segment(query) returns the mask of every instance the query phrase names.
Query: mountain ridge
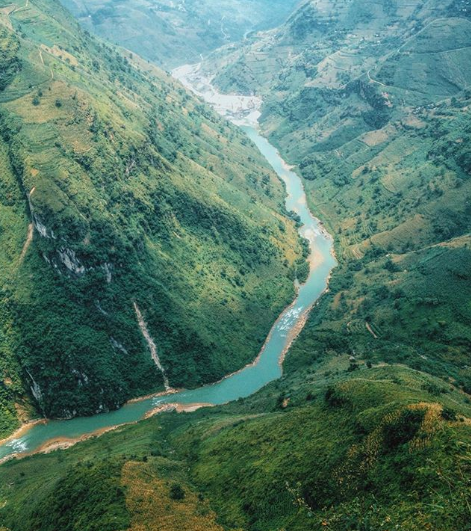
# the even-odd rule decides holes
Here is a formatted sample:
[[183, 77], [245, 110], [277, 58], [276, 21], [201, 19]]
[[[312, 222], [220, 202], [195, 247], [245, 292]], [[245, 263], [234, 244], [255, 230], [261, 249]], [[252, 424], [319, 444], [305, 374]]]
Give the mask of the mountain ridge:
[[[310, 207], [337, 237], [336, 249], [341, 263], [333, 278], [332, 293], [320, 303], [327, 311], [312, 315], [312, 344], [325, 349], [334, 341], [326, 336], [339, 335], [336, 352], [361, 352], [376, 359], [405, 360], [413, 366], [458, 380], [468, 390], [470, 374], [465, 361], [470, 342], [469, 282], [466, 274], [458, 279], [461, 291], [455, 292], [452, 269], [469, 269], [470, 191], [468, 146], [471, 49], [469, 11], [457, 9], [457, 2], [375, 2], [377, 9], [368, 11], [365, 2], [354, 0], [337, 5], [312, 0], [305, 2], [284, 25], [237, 49], [221, 49], [201, 67], [206, 74], [217, 71], [214, 81], [221, 90], [258, 94], [266, 99], [261, 118], [262, 129], [290, 163], [295, 164], [304, 178]], [[442, 269], [431, 259], [420, 258], [426, 248], [448, 242], [443, 248]], [[432, 275], [436, 282], [423, 283]], [[367, 327], [377, 330], [373, 337]], [[447, 287], [447, 274], [453, 279]]]

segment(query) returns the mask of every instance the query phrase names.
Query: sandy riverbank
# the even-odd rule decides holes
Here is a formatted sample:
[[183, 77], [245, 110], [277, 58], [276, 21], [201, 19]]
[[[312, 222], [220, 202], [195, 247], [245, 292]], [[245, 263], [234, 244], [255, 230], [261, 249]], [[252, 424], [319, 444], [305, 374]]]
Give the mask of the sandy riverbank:
[[215, 109], [218, 113], [227, 118], [237, 125], [244, 125], [257, 126], [261, 113], [261, 108], [264, 101], [259, 97], [254, 95], [248, 96], [233, 94], [222, 94], [216, 90], [212, 83], [212, 79], [202, 72], [200, 63], [193, 65], [185, 65], [172, 71], [172, 76], [180, 81], [184, 86], [203, 99]]

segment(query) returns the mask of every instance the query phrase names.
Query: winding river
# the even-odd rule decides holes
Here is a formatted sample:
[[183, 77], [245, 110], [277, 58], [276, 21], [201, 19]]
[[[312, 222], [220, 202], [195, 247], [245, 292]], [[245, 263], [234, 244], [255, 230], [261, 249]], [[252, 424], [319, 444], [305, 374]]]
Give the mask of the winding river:
[[279, 317], [273, 326], [261, 352], [252, 364], [214, 384], [193, 390], [185, 390], [161, 396], [156, 396], [128, 403], [119, 410], [90, 417], [61, 421], [49, 421], [31, 426], [0, 445], [0, 460], [12, 455], [37, 451], [59, 441], [74, 441], [82, 437], [123, 424], [138, 421], [157, 408], [170, 404], [188, 405], [193, 404], [219, 405], [251, 395], [270, 382], [282, 376], [282, 362], [289, 347], [302, 328], [312, 307], [326, 289], [331, 271], [335, 265], [332, 239], [313, 216], [308, 208], [302, 181], [286, 164], [277, 151], [258, 131], [257, 124], [261, 102], [258, 98], [221, 95], [212, 87], [210, 81], [200, 74], [198, 65], [182, 67], [173, 72], [174, 76], [215, 107], [217, 111], [224, 115], [241, 127], [258, 148], [285, 184], [287, 193], [286, 204], [288, 211], [294, 211], [299, 215], [302, 225], [300, 233], [310, 241], [311, 254], [310, 258], [311, 268], [307, 281], [299, 287], [296, 299]]

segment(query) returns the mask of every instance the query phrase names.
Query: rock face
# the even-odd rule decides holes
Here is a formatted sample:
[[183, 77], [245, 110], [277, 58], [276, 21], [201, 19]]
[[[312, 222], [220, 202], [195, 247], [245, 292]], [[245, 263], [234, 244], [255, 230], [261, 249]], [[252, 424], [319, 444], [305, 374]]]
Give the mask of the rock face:
[[168, 378], [166, 374], [165, 370], [162, 365], [157, 351], [157, 347], [152, 337], [149, 332], [148, 327], [139, 308], [134, 301], [134, 307], [136, 314], [138, 320], [139, 326], [149, 348], [151, 355], [153, 361], [158, 369], [161, 373], [163, 378], [165, 390], [167, 391], [171, 389]]
[[75, 251], [65, 248], [61, 248], [58, 253], [60, 260], [69, 271], [79, 276], [85, 274], [85, 267], [81, 264], [77, 258]]
[[[161, 389], [166, 385], [192, 387], [218, 379], [250, 362], [256, 355], [275, 317], [293, 296], [292, 270], [301, 248], [293, 222], [284, 216], [284, 189], [256, 149], [250, 145], [244, 134], [211, 111], [168, 75], [130, 53], [117, 50], [87, 34], [55, 0], [39, 0], [26, 6], [20, 0], [0, 20], [0, 73], [0, 261], [0, 348], [5, 364], [0, 367], [0, 382], [9, 377], [14, 383], [7, 388], [0, 387], [0, 430], [14, 428], [15, 402], [30, 400], [48, 416], [86, 415], [116, 407], [129, 398]], [[158, 338], [158, 364], [149, 353], [150, 343], [144, 340], [133, 306], [134, 300], [142, 313], [149, 338]], [[31, 222], [37, 235], [24, 248]]]

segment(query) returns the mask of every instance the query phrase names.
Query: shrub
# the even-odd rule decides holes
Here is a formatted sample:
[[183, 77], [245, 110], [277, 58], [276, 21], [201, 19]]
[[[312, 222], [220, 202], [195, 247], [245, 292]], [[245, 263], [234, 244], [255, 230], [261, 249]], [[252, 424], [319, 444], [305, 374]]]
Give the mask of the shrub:
[[457, 420], [457, 415], [455, 410], [453, 409], [448, 407], [444, 407], [441, 412], [441, 416], [444, 420], [453, 421]]
[[393, 449], [410, 441], [417, 433], [422, 423], [425, 414], [425, 410], [410, 409], [406, 409], [397, 420], [384, 426], [384, 439], [386, 447], [390, 449]]
[[183, 489], [180, 484], [176, 483], [175, 483], [171, 485], [170, 490], [170, 498], [174, 500], [183, 500], [185, 496], [185, 493]]

